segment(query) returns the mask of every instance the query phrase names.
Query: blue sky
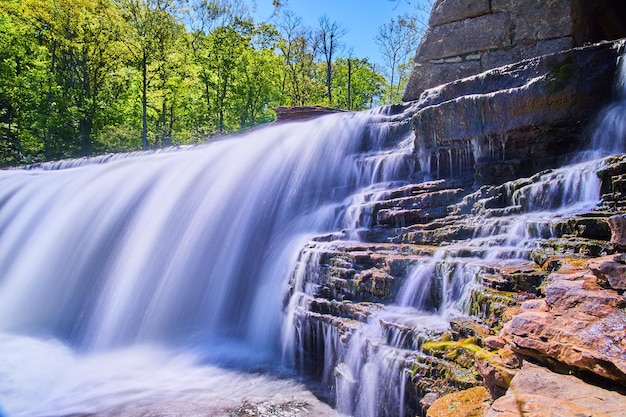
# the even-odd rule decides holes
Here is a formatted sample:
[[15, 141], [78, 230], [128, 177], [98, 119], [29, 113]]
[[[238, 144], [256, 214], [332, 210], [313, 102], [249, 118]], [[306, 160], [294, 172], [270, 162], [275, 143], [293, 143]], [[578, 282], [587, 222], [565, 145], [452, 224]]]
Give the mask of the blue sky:
[[[382, 64], [382, 60], [374, 39], [380, 26], [395, 17], [410, 9], [410, 5], [404, 0], [287, 0], [287, 7], [303, 19], [304, 23], [311, 27], [317, 27], [319, 17], [325, 14], [329, 17], [330, 21], [335, 21], [340, 24], [348, 31], [342, 39], [347, 48], [353, 48], [353, 56], [360, 58], [369, 57], [371, 62]], [[274, 11], [271, 0], [246, 0], [251, 9], [256, 8], [253, 15], [257, 22], [266, 21], [271, 22], [278, 17], [272, 17]]]

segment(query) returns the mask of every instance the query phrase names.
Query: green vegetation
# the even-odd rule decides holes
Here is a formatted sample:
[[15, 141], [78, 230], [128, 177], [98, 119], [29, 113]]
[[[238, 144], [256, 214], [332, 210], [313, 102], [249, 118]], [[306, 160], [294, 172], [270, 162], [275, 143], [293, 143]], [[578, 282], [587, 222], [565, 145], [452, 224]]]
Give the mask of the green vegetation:
[[[393, 56], [390, 73], [376, 66], [366, 58], [353, 57], [341, 39], [345, 32], [338, 23], [320, 16], [318, 28], [309, 28], [283, 4], [277, 4], [278, 15], [272, 24], [254, 22], [241, 0], [0, 0], [0, 167], [71, 157], [192, 143], [273, 120], [275, 115], [272, 109], [277, 106], [322, 105], [358, 110], [397, 100], [402, 81], [393, 71], [410, 61], [410, 56]], [[404, 27], [413, 30], [416, 22], [409, 22]]]

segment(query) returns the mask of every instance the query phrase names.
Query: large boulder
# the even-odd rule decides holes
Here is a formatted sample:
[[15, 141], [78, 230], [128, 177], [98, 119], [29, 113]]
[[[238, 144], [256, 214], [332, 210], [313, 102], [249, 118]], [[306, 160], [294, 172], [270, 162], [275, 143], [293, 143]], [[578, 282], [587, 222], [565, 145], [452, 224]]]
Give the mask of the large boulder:
[[608, 223], [611, 230], [611, 243], [622, 249], [626, 249], [626, 214], [619, 214], [612, 216], [608, 219]]
[[474, 387], [469, 389], [444, 396], [434, 401], [432, 405], [428, 408], [426, 417], [455, 417], [459, 416], [470, 417], [481, 417], [485, 415], [491, 403], [491, 398], [485, 387]]
[[591, 260], [589, 263], [590, 270], [595, 274], [599, 281], [604, 283], [609, 287], [622, 292], [626, 289], [626, 261], [623, 254], [618, 255], [612, 255]]

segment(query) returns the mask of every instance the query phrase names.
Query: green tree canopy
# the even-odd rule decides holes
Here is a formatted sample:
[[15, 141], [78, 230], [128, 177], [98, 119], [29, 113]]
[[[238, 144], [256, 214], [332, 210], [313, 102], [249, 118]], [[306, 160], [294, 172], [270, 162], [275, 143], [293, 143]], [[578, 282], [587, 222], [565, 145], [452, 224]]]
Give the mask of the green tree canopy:
[[[215, 135], [273, 121], [275, 106], [329, 105], [358, 111], [378, 104], [383, 96], [390, 102], [397, 95], [388, 92], [401, 87], [400, 77], [386, 78], [368, 59], [347, 54], [342, 37], [345, 32], [339, 24], [321, 16], [318, 28], [307, 27], [288, 7], [288, 2], [275, 2], [277, 17], [273, 23], [254, 22], [243, 0], [0, 0], [0, 167], [106, 152], [124, 151], [198, 142]], [[412, 21], [406, 20], [403, 27], [410, 27]]]

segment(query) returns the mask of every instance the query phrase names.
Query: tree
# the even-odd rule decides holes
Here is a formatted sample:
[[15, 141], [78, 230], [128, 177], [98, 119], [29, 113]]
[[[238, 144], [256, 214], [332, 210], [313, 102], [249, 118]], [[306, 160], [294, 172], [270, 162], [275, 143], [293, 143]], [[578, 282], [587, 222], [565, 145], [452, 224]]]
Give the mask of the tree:
[[[190, 20], [192, 29], [191, 42], [194, 62], [200, 82], [204, 107], [198, 116], [202, 126], [203, 136], [217, 132], [221, 133], [239, 128], [243, 120], [248, 120], [249, 109], [243, 102], [252, 102], [254, 86], [258, 86], [257, 79], [248, 79], [247, 65], [255, 65], [256, 59], [252, 50], [251, 42], [258, 32], [243, 3], [238, 0], [200, 0], [193, 5]], [[256, 72], [262, 68], [250, 68]], [[239, 110], [243, 114], [233, 114]]]
[[293, 106], [310, 104], [317, 101], [320, 95], [316, 77], [317, 67], [315, 62], [318, 51], [318, 45], [313, 31], [302, 24], [302, 19], [289, 10], [286, 9], [277, 25], [282, 37], [278, 44], [278, 48], [283, 58], [283, 77], [281, 87], [282, 94], [290, 98], [288, 104]]
[[244, 63], [243, 58], [247, 45], [247, 41], [236, 31], [231, 27], [220, 27], [209, 35], [209, 53], [212, 58], [208, 63], [208, 68], [212, 73], [213, 77], [212, 87], [215, 99], [214, 107], [217, 113], [217, 121], [216, 125], [219, 133], [222, 133], [230, 129], [231, 124], [229, 108], [233, 104], [232, 99], [234, 95], [234, 88], [238, 73], [243, 70]]
[[244, 70], [242, 82], [240, 83], [241, 89], [238, 95], [241, 103], [237, 111], [240, 116], [240, 127], [252, 126], [259, 123], [270, 121], [272, 116], [270, 109], [271, 104], [281, 105], [281, 91], [280, 86], [282, 77], [281, 64], [281, 59], [274, 53], [279, 39], [279, 33], [273, 25], [261, 24], [255, 27], [249, 48], [247, 48], [243, 65]]
[[340, 40], [346, 33], [346, 30], [336, 22], [331, 22], [325, 14], [319, 20], [319, 25], [317, 35], [317, 39], [321, 52], [324, 56], [326, 71], [326, 83], [328, 102], [329, 105], [333, 106], [332, 87], [332, 71], [333, 59], [340, 51], [343, 46]]
[[155, 145], [163, 147], [172, 144], [178, 113], [179, 97], [183, 94], [184, 80], [189, 71], [188, 66], [189, 54], [186, 48], [186, 32], [183, 24], [175, 24], [170, 27], [171, 32], [163, 31], [159, 34], [164, 37], [157, 40], [159, 66], [155, 69], [158, 82], [158, 88], [156, 92], [155, 103], [161, 102], [156, 108], [159, 114], [156, 126], [156, 132]]
[[345, 108], [351, 110], [362, 110], [367, 108], [371, 108], [383, 93], [385, 82], [384, 77], [374, 69], [374, 65], [366, 59], [350, 58], [340, 58], [335, 61], [335, 75], [333, 79], [333, 87], [335, 92], [336, 104], [339, 108]]
[[[40, 127], [45, 159], [91, 154], [95, 128], [105, 105], [102, 98], [109, 77], [119, 67], [118, 26], [119, 21], [109, 0], [83, 0], [79, 1], [57, 0], [50, 2], [38, 0], [23, 0], [20, 8], [14, 8], [12, 12], [15, 18], [26, 31], [31, 31], [31, 40], [37, 42], [40, 54], [35, 54], [41, 66], [45, 65], [47, 70], [37, 89], [40, 97], [37, 112], [38, 116], [33, 125]], [[38, 74], [29, 70], [23, 76], [29, 78]], [[29, 110], [35, 110], [30, 105]]]
[[385, 71], [388, 82], [387, 96], [385, 102], [392, 103], [400, 101], [403, 88], [412, 67], [407, 64], [414, 53], [417, 44], [422, 35], [415, 20], [404, 17], [398, 17], [383, 25], [379, 29], [375, 41], [379, 47], [384, 60]]
[[47, 76], [47, 67], [43, 58], [45, 51], [36, 41], [34, 30], [24, 23], [23, 16], [17, 1], [7, 2], [0, 5], [0, 167], [22, 164], [30, 161], [34, 162], [42, 154], [43, 144], [37, 133], [40, 126], [40, 119], [37, 110], [41, 100], [41, 85], [45, 83]]
[[129, 31], [123, 38], [123, 42], [130, 56], [130, 63], [141, 73], [141, 94], [142, 146], [145, 150], [148, 146], [148, 91], [152, 86], [153, 81], [160, 70], [169, 60], [169, 55], [175, 44], [175, 36], [177, 32], [177, 22], [174, 12], [177, 5], [173, 0], [117, 0]]
[[435, 0], [390, 0], [397, 3], [403, 2], [411, 6], [411, 10], [390, 20], [390, 22], [379, 27], [375, 40], [384, 58], [384, 72], [387, 79], [387, 85], [386, 96], [383, 102], [388, 103], [393, 103], [401, 100], [401, 95], [413, 66], [412, 57], [419, 42], [428, 27], [428, 19]]

